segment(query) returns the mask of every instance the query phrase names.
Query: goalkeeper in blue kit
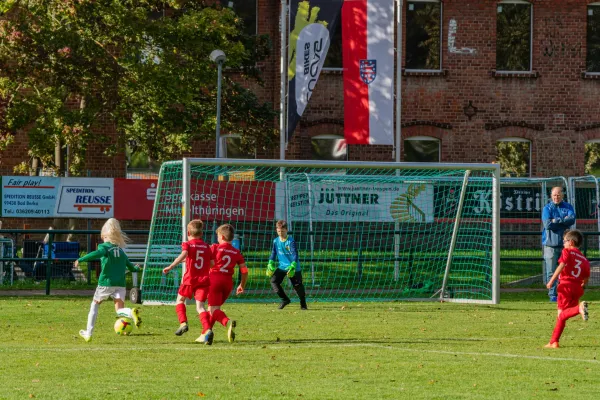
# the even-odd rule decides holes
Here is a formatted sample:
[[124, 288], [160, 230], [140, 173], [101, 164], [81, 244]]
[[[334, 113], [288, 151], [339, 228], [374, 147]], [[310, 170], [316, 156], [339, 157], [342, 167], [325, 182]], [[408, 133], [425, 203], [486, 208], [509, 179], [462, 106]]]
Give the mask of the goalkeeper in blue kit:
[[[279, 220], [276, 224], [276, 229], [278, 237], [273, 240], [273, 245], [271, 254], [268, 261], [267, 274], [270, 278], [271, 285], [273, 289], [282, 300], [278, 308], [282, 309], [292, 302], [283, 289], [281, 285], [286, 276], [289, 278], [300, 300], [300, 306], [302, 310], [307, 310], [305, 289], [303, 284], [300, 264], [295, 240], [287, 234], [288, 228], [286, 220]], [[274, 266], [277, 259], [279, 262], [278, 267]]]

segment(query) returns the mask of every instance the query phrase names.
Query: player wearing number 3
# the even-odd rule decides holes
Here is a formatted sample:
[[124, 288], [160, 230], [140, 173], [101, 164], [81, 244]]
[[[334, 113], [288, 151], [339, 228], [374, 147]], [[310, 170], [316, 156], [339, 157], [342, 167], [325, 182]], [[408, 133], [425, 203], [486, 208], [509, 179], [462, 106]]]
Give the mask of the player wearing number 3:
[[207, 299], [210, 283], [209, 273], [210, 269], [214, 264], [214, 257], [210, 249], [209, 245], [202, 240], [203, 224], [202, 220], [191, 220], [187, 226], [187, 235], [188, 241], [182, 243], [182, 252], [169, 266], [163, 269], [163, 273], [166, 274], [178, 265], [185, 260], [185, 269], [179, 289], [175, 308], [180, 324], [175, 334], [179, 336], [188, 331], [188, 325], [185, 301], [187, 299], [195, 298], [196, 302], [196, 307], [202, 327], [202, 334], [196, 341], [201, 342], [208, 345], [212, 345], [213, 335], [210, 323], [210, 315], [204, 306]]
[[590, 266], [589, 262], [579, 250], [583, 240], [583, 236], [580, 231], [576, 230], [565, 231], [563, 242], [564, 248], [558, 261], [559, 265], [550, 280], [547, 284], [547, 288], [551, 288], [555, 281], [559, 278], [557, 303], [558, 309], [558, 315], [556, 324], [550, 342], [544, 347], [549, 348], [558, 348], [560, 337], [565, 327], [567, 320], [579, 314], [581, 315], [584, 321], [588, 321], [588, 310], [586, 301], [579, 302], [584, 292], [584, 288], [589, 279], [590, 273]]
[[235, 339], [235, 333], [236, 321], [229, 318], [220, 308], [225, 302], [231, 293], [233, 286], [233, 278], [235, 266], [238, 265], [241, 273], [241, 281], [236, 290], [236, 296], [243, 293], [247, 281], [248, 271], [244, 258], [239, 250], [233, 247], [232, 243], [234, 236], [234, 229], [232, 225], [228, 224], [223, 224], [216, 231], [218, 243], [211, 246], [211, 250], [215, 257], [215, 264], [210, 273], [210, 286], [208, 300], [211, 317], [211, 330], [216, 321], [227, 328], [228, 336], [228, 340], [231, 344]]

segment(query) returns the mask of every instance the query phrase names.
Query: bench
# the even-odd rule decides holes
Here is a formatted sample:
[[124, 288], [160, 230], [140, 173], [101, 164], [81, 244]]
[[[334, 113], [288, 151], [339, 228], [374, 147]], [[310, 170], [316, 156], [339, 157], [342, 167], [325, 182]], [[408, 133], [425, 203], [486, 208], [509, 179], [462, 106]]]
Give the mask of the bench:
[[[153, 264], [157, 264], [167, 266], [171, 264], [181, 253], [181, 245], [153, 245], [150, 249], [150, 256]], [[132, 263], [139, 263], [144, 264], [144, 269], [146, 266], [146, 255], [148, 251], [148, 244], [128, 244], [124, 250], [125, 253]], [[132, 272], [132, 281], [133, 287], [130, 292], [129, 296], [131, 301], [138, 304], [141, 303], [141, 293], [138, 287], [138, 272]]]

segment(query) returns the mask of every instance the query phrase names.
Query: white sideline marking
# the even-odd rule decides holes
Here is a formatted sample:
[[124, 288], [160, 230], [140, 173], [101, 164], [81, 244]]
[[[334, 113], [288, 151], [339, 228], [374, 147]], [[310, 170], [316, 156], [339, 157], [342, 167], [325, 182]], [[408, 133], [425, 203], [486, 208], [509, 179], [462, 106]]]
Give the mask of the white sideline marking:
[[[555, 357], [533, 356], [505, 353], [466, 352], [458, 351], [433, 350], [419, 349], [411, 349], [382, 344], [362, 343], [336, 344], [310, 344], [282, 343], [280, 344], [263, 345], [248, 347], [243, 347], [226, 345], [224, 348], [218, 345], [214, 346], [197, 345], [186, 347], [170, 347], [168, 344], [163, 347], [153, 348], [127, 347], [119, 347], [118, 350], [140, 352], [149, 351], [153, 352], [160, 351], [190, 351], [204, 349], [213, 351], [217, 350], [252, 351], [256, 351], [268, 349], [279, 349], [293, 347], [310, 349], [315, 348], [371, 347], [405, 352], [420, 353], [428, 353], [450, 355], [473, 356], [481, 356], [505, 358], [527, 359], [549, 361], [565, 361], [569, 362], [600, 363], [600, 360], [592, 359], [584, 359], [560, 357]], [[7, 349], [0, 349], [0, 353], [19, 352], [19, 353], [30, 352], [70, 352], [93, 351], [107, 351], [106, 347], [87, 347], [83, 342], [80, 346], [73, 348], [51, 348], [25, 349], [21, 348]], [[549, 349], [547, 353], [560, 351], [561, 350]]]

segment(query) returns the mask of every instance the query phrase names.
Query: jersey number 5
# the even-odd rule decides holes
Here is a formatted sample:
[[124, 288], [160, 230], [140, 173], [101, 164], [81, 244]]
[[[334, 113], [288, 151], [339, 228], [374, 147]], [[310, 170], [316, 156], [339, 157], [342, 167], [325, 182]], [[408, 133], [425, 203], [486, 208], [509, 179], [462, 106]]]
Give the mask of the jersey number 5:
[[[197, 250], [196, 253], [196, 263], [194, 263], [194, 267], [197, 269], [202, 269], [203, 267], [204, 262], [203, 253], [205, 253], [201, 250]], [[199, 264], [198, 262], [199, 260]]]

